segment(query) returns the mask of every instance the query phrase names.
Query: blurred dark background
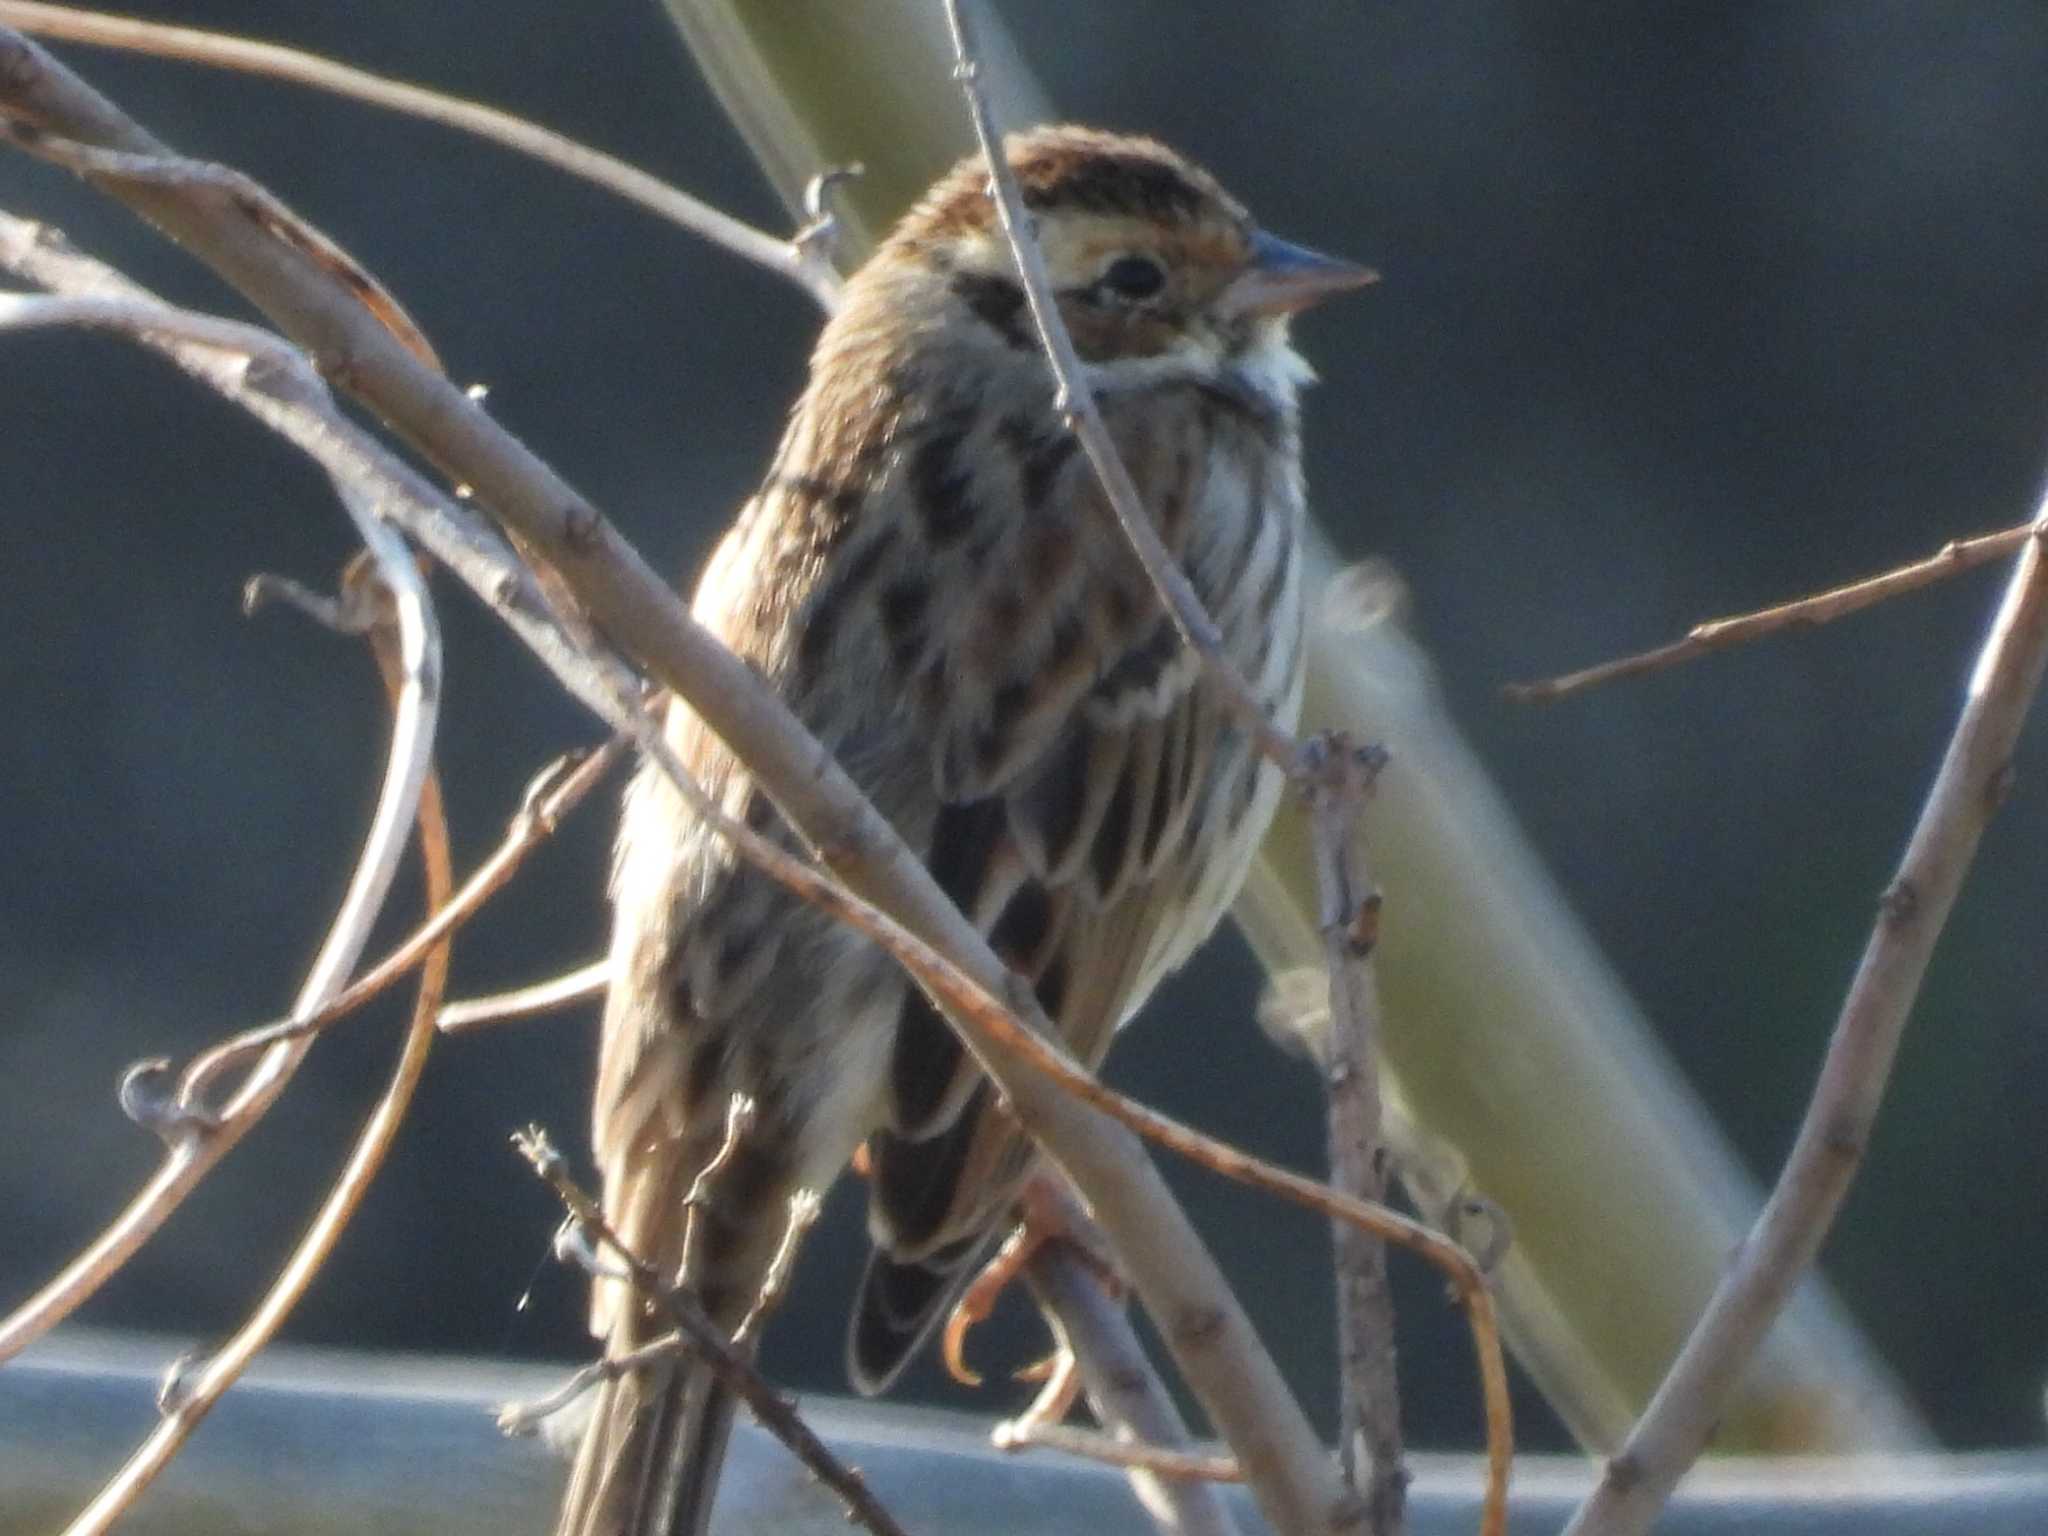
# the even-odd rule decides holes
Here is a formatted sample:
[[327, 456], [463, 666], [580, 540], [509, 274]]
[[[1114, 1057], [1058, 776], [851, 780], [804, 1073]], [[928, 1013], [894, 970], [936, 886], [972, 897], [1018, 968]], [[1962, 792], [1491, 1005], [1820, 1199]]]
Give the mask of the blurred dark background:
[[[1988, 572], [1843, 623], [1540, 711], [1500, 703], [1498, 685], [1667, 639], [1689, 623], [1868, 572], [2028, 514], [2048, 456], [2048, 12], [2038, 3], [1417, 6], [1041, 0], [1005, 12], [1052, 97], [1072, 117], [1158, 133], [1207, 163], [1276, 230], [1379, 266], [1384, 286], [1302, 327], [1325, 381], [1308, 407], [1312, 485], [1334, 539], [1398, 567], [1452, 703], [1567, 891], [1759, 1178], [1777, 1167], [1880, 891], [1931, 774], [2000, 578]], [[110, 340], [44, 334], [0, 342], [0, 1121], [0, 1308], [27, 1294], [114, 1211], [156, 1159], [112, 1097], [128, 1061], [195, 1048], [284, 1009], [338, 894], [372, 796], [385, 725], [373, 674], [359, 650], [288, 616], [238, 617], [237, 586], [257, 569], [325, 581], [351, 548], [345, 521], [313, 471], [166, 367]], [[185, 151], [243, 165], [345, 244], [398, 292], [452, 367], [668, 569], [690, 571], [766, 460], [817, 319], [797, 292], [585, 188], [453, 135], [260, 81], [70, 49], [73, 65]], [[1948, 1444], [2037, 1443], [2048, 1326], [2048, 950], [2041, 919], [2047, 741], [2038, 723], [1917, 1012], [1871, 1156], [1825, 1259], [1829, 1276]], [[507, 1131], [535, 1119], [582, 1147], [589, 1011], [443, 1045], [387, 1174], [288, 1332], [299, 1341], [566, 1358], [584, 1352], [579, 1279], [543, 1261], [556, 1211], [506, 1148]], [[652, 0], [576, 8], [359, 0], [347, 6], [180, 0], [138, 12], [295, 43], [520, 111], [627, 156], [758, 223], [785, 220]], [[255, 1136], [83, 1316], [208, 1340], [237, 1320], [294, 1236], [388, 1068], [396, 1008], [338, 1029]], [[1153, 1004], [1176, 1028], [1134, 1031], [1114, 1063], [1121, 1083], [1297, 1166], [1321, 1160], [1316, 1085], [1250, 1027], [1259, 978], [1229, 934]], [[463, 865], [493, 844], [531, 771], [592, 727], [451, 585], [443, 765]], [[456, 952], [460, 990], [516, 984], [596, 954], [612, 791], [541, 855]], [[1328, 1411], [1327, 1302], [1315, 1224], [1175, 1172], [1292, 1371]], [[0, 197], [185, 302], [233, 308], [205, 274], [59, 174], [3, 156]], [[769, 1367], [806, 1388], [835, 1391], [858, 1212], [841, 1194], [769, 1341]], [[1431, 1279], [1404, 1266], [1404, 1376], [1418, 1443], [1477, 1443], [1465, 1346]], [[989, 1363], [1036, 1348], [1023, 1332], [976, 1345]], [[1524, 1443], [1563, 1443], [1525, 1401]]]

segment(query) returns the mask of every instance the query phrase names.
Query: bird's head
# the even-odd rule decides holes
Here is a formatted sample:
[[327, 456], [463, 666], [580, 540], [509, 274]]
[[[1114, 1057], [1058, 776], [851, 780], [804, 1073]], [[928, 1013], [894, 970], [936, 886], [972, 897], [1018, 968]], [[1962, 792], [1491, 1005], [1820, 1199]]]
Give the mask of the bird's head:
[[[1308, 372], [1286, 343], [1287, 318], [1322, 299], [1374, 280], [1371, 270], [1289, 244], [1264, 232], [1210, 174], [1154, 140], [1061, 125], [1012, 136], [1005, 146], [1043, 253], [1062, 316], [1097, 387], [1111, 392], [1175, 379], [1230, 383], [1265, 396], [1291, 393]], [[956, 166], [897, 225], [863, 278], [938, 325], [979, 330], [982, 342], [1033, 355], [1039, 350], [1009, 247], [988, 192], [985, 163], [976, 155]]]

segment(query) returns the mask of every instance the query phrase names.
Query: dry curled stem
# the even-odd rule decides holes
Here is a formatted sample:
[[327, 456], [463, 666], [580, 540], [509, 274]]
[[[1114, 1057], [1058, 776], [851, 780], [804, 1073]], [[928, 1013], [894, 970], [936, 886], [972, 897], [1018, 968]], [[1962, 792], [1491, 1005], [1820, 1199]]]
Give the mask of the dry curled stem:
[[[126, 1463], [67, 1527], [66, 1536], [103, 1536], [171, 1462], [203, 1418], [277, 1332], [319, 1272], [355, 1214], [390, 1149], [424, 1070], [448, 968], [449, 938], [442, 937], [425, 960], [411, 1020], [388, 1088], [365, 1122], [350, 1155], [308, 1229], [270, 1287], [244, 1323], [220, 1349], [202, 1360], [182, 1356], [167, 1374], [158, 1396], [159, 1422]], [[417, 795], [416, 814], [427, 901], [435, 907], [447, 901], [452, 883], [446, 824], [438, 779], [429, 769]], [[376, 627], [370, 635], [395, 711], [403, 709], [418, 680], [402, 651], [410, 648], [393, 625]]]
[[[337, 476], [333, 484], [372, 554], [399, 630], [398, 655], [406, 680], [395, 712], [393, 737], [379, 800], [350, 887], [293, 1008], [294, 1017], [314, 1013], [334, 995], [357, 962], [392, 882], [427, 778], [440, 689], [439, 640], [422, 577], [408, 550], [353, 483]], [[0, 1362], [9, 1358], [73, 1312], [133, 1255], [212, 1168], [268, 1110], [302, 1061], [310, 1036], [270, 1044], [221, 1105], [199, 1105], [180, 1092], [148, 1122], [167, 1140], [168, 1155], [156, 1174], [89, 1246], [33, 1297], [0, 1323]], [[56, 295], [0, 295], [0, 327], [82, 323], [110, 328], [153, 348], [231, 398], [250, 406], [278, 383], [251, 370], [248, 345], [272, 341], [254, 328], [171, 311], [112, 271], [83, 259], [41, 228], [0, 214], [0, 269], [60, 292]], [[131, 1111], [155, 1102], [146, 1090], [156, 1076], [130, 1074], [122, 1098]]]

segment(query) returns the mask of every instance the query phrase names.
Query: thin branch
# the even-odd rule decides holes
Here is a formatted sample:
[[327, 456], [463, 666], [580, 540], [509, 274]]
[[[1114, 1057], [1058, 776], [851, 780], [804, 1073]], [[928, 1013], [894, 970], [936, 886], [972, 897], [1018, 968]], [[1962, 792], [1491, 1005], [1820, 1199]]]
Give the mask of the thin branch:
[[[388, 1088], [364, 1124], [350, 1156], [313, 1221], [267, 1293], [230, 1340], [202, 1364], [181, 1365], [159, 1400], [161, 1420], [121, 1470], [68, 1526], [65, 1536], [103, 1536], [169, 1464], [206, 1414], [275, 1335], [325, 1263], [385, 1160], [424, 1070], [448, 968], [449, 940], [443, 937], [423, 966], [412, 1019]], [[371, 636], [395, 714], [420, 688], [421, 643], [416, 616], [406, 616], [403, 594], [393, 594], [395, 611], [401, 616], [392, 629], [380, 629]], [[415, 802], [427, 902], [436, 907], [448, 899], [452, 879], [445, 818], [438, 779], [429, 767]], [[363, 522], [376, 521], [368, 509], [359, 509]], [[412, 571], [412, 562], [400, 546], [404, 566]]]
[[322, 91], [476, 136], [590, 183], [756, 265], [798, 284], [828, 313], [837, 304], [838, 282], [828, 261], [816, 260], [803, 242], [782, 239], [740, 221], [684, 191], [610, 155], [507, 112], [413, 84], [393, 80], [305, 51], [231, 35], [21, 0], [0, 0], [0, 20], [25, 32], [88, 46], [112, 48], [265, 76]]
[[[1378, 1057], [1379, 1000], [1371, 963], [1380, 902], [1366, 869], [1360, 835], [1363, 809], [1386, 754], [1376, 749], [1359, 749], [1340, 736], [1321, 736], [1305, 747], [1303, 778], [1312, 830], [1328, 990], [1328, 1029], [1323, 1064], [1328, 1097], [1331, 1176], [1334, 1187], [1366, 1203], [1385, 1203], [1387, 1163]], [[1397, 1378], [1393, 1304], [1383, 1242], [1341, 1222], [1334, 1229], [1342, 1463], [1355, 1484], [1363, 1486], [1374, 1536], [1395, 1536], [1406, 1529], [1406, 1491], [1410, 1476], [1405, 1462]]]
[[[396, 872], [428, 769], [439, 697], [440, 657], [438, 634], [422, 578], [403, 542], [344, 482], [335, 482], [393, 597], [409, 684], [397, 708], [386, 772], [369, 833], [346, 895], [292, 1010], [295, 1017], [317, 1011], [339, 987], [358, 960]], [[153, 1234], [184, 1197], [269, 1108], [297, 1068], [311, 1042], [301, 1037], [272, 1045], [218, 1111], [184, 1119], [161, 1167], [118, 1217], [56, 1277], [0, 1324], [0, 1362], [10, 1358], [77, 1308]], [[0, 297], [0, 326], [85, 321], [125, 330], [228, 393], [246, 392], [245, 362], [223, 348], [224, 339], [254, 329], [217, 321], [174, 336], [105, 279], [100, 294], [56, 299], [12, 295]], [[61, 270], [67, 258], [33, 227], [0, 215], [0, 266], [38, 282]]]
[[1199, 655], [1211, 682], [1229, 703], [1265, 756], [1290, 776], [1298, 770], [1299, 742], [1274, 721], [1258, 696], [1225, 655], [1221, 633], [1185, 573], [1167, 551], [1104, 422], [1054, 298], [1051, 280], [980, 81], [974, 37], [960, 0], [944, 0], [956, 54], [956, 78], [960, 81], [975, 135], [990, 170], [989, 191], [1014, 258], [1029, 307], [1057, 387], [1056, 408], [1080, 444], [1123, 531], [1186, 644]]
[[794, 1405], [763, 1377], [746, 1353], [729, 1341], [688, 1292], [672, 1284], [649, 1262], [626, 1244], [605, 1219], [596, 1201], [575, 1182], [543, 1130], [532, 1126], [512, 1139], [516, 1148], [563, 1203], [573, 1223], [585, 1234], [592, 1249], [609, 1253], [625, 1266], [630, 1282], [645, 1297], [662, 1308], [687, 1343], [688, 1351], [746, 1406], [759, 1423], [790, 1450], [808, 1470], [839, 1497], [849, 1516], [879, 1536], [906, 1536], [857, 1471], [838, 1460], [796, 1412]]
[[733, 1331], [735, 1343], [745, 1342], [756, 1332], [765, 1318], [782, 1304], [792, 1277], [796, 1255], [804, 1238], [820, 1213], [822, 1202], [818, 1191], [805, 1189], [790, 1197], [783, 1233], [758, 1290], [746, 1313]]
[[1679, 640], [1663, 646], [1548, 679], [1508, 684], [1501, 691], [1510, 702], [1545, 704], [1614, 680], [1652, 673], [1788, 629], [1817, 627], [2018, 552], [2030, 534], [2030, 523], [2007, 529], [1947, 543], [1930, 556], [1850, 583], [1764, 609], [1700, 623]]
[[558, 1387], [536, 1399], [502, 1404], [497, 1413], [497, 1424], [501, 1434], [522, 1438], [537, 1433], [547, 1420], [592, 1389], [653, 1364], [685, 1357], [690, 1351], [689, 1339], [679, 1331], [672, 1331], [622, 1354], [601, 1356], [578, 1369]]
[[[1114, 1449], [1107, 1460], [1123, 1454], [1135, 1493], [1161, 1530], [1181, 1536], [1236, 1536], [1238, 1528], [1223, 1502], [1206, 1483], [1186, 1481], [1186, 1465], [1227, 1463], [1231, 1480], [1239, 1479], [1234, 1459], [1194, 1454], [1185, 1424], [1141, 1344], [1122, 1303], [1111, 1298], [1097, 1273], [1072, 1240], [1058, 1238], [1036, 1246], [1025, 1269], [1038, 1304], [1055, 1320], [1077, 1364], [1096, 1416], [1108, 1434], [1089, 1438]], [[1071, 1450], [1075, 1448], [1058, 1442], [1071, 1431], [1025, 1417], [997, 1430], [996, 1444], [1005, 1448], [1045, 1445]], [[1061, 1222], [1069, 1231], [1094, 1225], [1062, 1182], [1047, 1179], [1054, 1187], [1048, 1196], [1061, 1202]]]
[[[1301, 743], [1278, 725], [1224, 653], [1221, 634], [1188, 579], [1168, 553], [1108, 432], [1054, 298], [1050, 277], [980, 81], [976, 50], [962, 0], [944, 0], [963, 94], [990, 175], [989, 188], [1057, 387], [1056, 407], [1081, 444], [1124, 533], [1187, 644], [1200, 655], [1209, 680], [1228, 700], [1263, 752], [1283, 772], [1315, 784]], [[1366, 1492], [1370, 1529], [1385, 1536], [1402, 1531], [1406, 1483], [1393, 1366], [1392, 1310], [1382, 1245], [1353, 1228], [1339, 1226], [1340, 1326], [1344, 1340], [1347, 1423], [1355, 1417], [1368, 1447], [1373, 1472]], [[1333, 998], [1347, 998], [1344, 1016], [1358, 1022], [1332, 1063], [1332, 1136], [1348, 1145], [1337, 1157], [1341, 1186], [1376, 1204], [1384, 1193], [1377, 1128], [1379, 1092], [1374, 1043], [1362, 1022], [1377, 1010], [1365, 996], [1371, 980], [1360, 959], [1350, 962], [1340, 943], [1332, 950]], [[1348, 825], [1340, 833], [1342, 847], [1355, 841]], [[1347, 988], [1338, 970], [1349, 970], [1354, 985]]]
[[610, 984], [611, 964], [608, 955], [556, 976], [504, 992], [451, 1002], [443, 1008], [438, 1027], [446, 1034], [468, 1033], [494, 1024], [511, 1022], [575, 1006], [604, 996]]
[[[998, 1448], [1008, 1450], [1044, 1449], [1125, 1469], [1131, 1473], [1168, 1486], [1170, 1496], [1178, 1499], [1189, 1490], [1205, 1489], [1212, 1484], [1242, 1482], [1242, 1471], [1233, 1457], [1187, 1450], [1176, 1450], [1070, 1425], [1037, 1423], [999, 1428]], [[1162, 1529], [1176, 1533], [1204, 1528], [1182, 1522], [1171, 1524], [1161, 1521]], [[1209, 1501], [1228, 1519], [1227, 1510], [1212, 1494]], [[1235, 1525], [1210, 1529], [1235, 1529]]]
[[1613, 1536], [1644, 1531], [1700, 1452], [1753, 1353], [1821, 1246], [1861, 1161], [1904, 1027], [1939, 935], [1985, 830], [2013, 782], [2012, 753], [2048, 662], [2048, 498], [2033, 522], [1971, 677], [1957, 723], [1895, 877], [1879, 899], [1877, 919], [1845, 999], [1798, 1135], [1769, 1199], [1652, 1401], [1568, 1529], [1568, 1536]]

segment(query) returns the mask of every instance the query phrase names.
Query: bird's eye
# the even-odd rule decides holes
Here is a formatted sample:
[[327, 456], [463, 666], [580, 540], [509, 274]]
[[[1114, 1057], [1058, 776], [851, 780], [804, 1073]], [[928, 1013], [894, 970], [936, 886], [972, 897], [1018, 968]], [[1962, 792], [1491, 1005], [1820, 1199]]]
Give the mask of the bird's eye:
[[1120, 298], [1136, 301], [1151, 297], [1160, 291], [1165, 283], [1166, 275], [1160, 264], [1150, 256], [1127, 254], [1117, 258], [1103, 272], [1101, 283]]

